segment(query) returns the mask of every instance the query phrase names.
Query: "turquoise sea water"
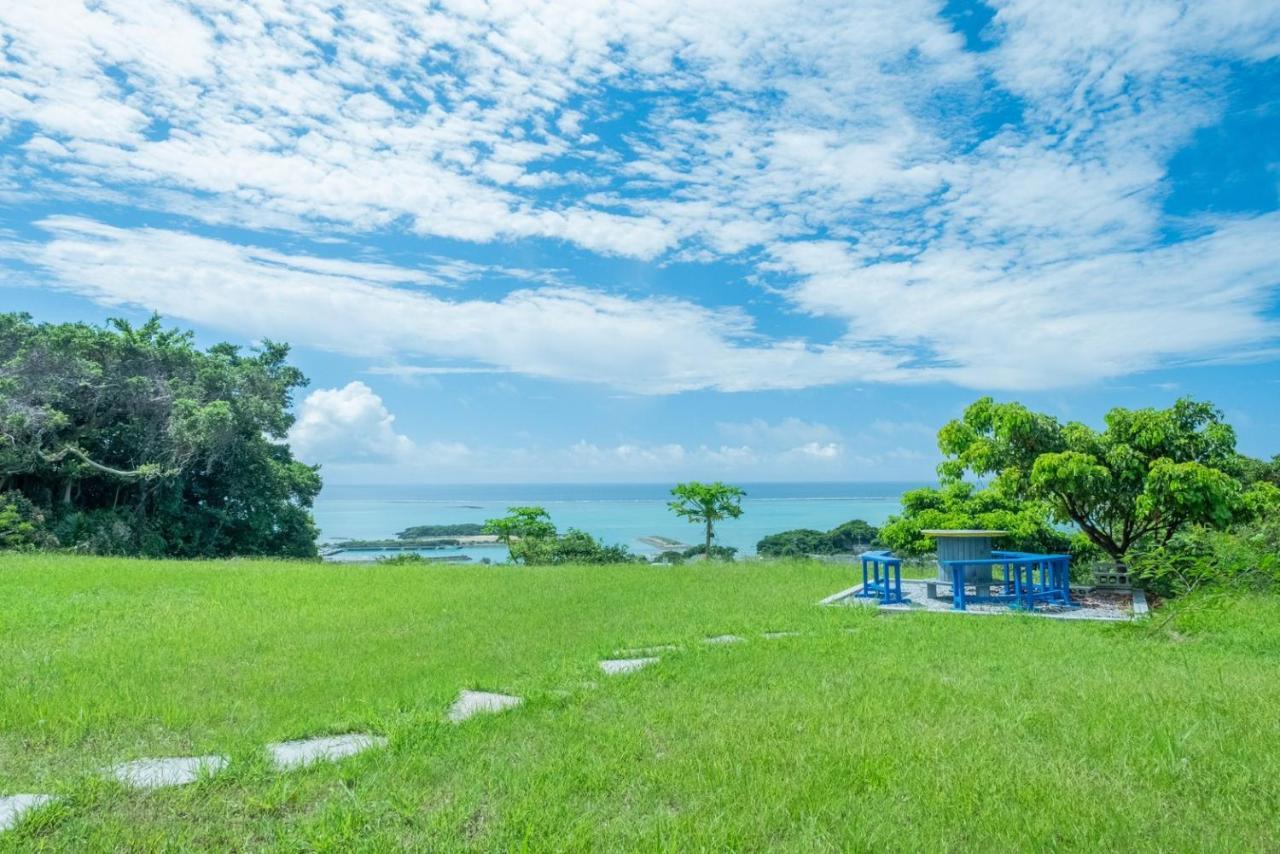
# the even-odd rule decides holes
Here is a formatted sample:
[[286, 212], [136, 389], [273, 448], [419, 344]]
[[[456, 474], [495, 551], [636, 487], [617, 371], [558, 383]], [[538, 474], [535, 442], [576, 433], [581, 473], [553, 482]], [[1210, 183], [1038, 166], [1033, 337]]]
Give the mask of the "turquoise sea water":
[[[349, 539], [384, 539], [412, 525], [478, 522], [505, 514], [508, 505], [539, 505], [545, 507], [560, 530], [575, 526], [608, 542], [626, 544], [636, 553], [650, 555], [659, 550], [639, 541], [639, 537], [660, 535], [691, 544], [700, 543], [700, 528], [676, 517], [668, 510], [669, 486], [653, 484], [505, 485], [327, 486], [316, 502], [315, 514], [323, 543]], [[856, 517], [877, 525], [899, 510], [901, 493], [926, 484], [897, 482], [865, 483], [789, 483], [743, 484], [748, 493], [742, 518], [717, 524], [717, 543], [738, 548], [741, 555], [753, 554], [757, 541], [768, 534], [803, 527], [825, 530]], [[504, 548], [483, 547], [425, 552], [431, 556], [462, 555], [499, 561], [505, 558]], [[378, 553], [346, 552], [336, 559], [367, 560]]]

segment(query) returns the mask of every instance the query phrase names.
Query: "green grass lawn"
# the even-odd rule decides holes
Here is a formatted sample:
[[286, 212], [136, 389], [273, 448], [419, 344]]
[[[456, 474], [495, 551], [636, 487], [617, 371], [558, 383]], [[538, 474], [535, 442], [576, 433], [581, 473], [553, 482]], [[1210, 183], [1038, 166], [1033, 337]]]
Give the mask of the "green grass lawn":
[[[0, 556], [0, 793], [49, 792], [64, 798], [0, 837], [0, 850], [131, 850], [660, 849], [1277, 850], [1280, 837], [1280, 600], [1256, 596], [1186, 612], [1162, 628], [923, 613], [881, 615], [868, 608], [814, 606], [819, 598], [851, 584], [853, 568], [803, 563], [618, 568], [372, 567], [237, 561], [204, 563]], [[226, 772], [191, 786], [140, 793], [100, 780], [100, 768], [129, 758], [218, 752], [233, 758]], [[261, 748], [268, 741], [352, 730], [388, 735], [387, 749], [284, 774], [272, 772]], [[442, 716], [460, 688], [496, 690], [527, 698], [519, 709], [450, 726]], [[682, 647], [639, 673], [605, 678], [595, 663], [620, 648], [670, 643]], [[700, 639], [728, 632], [749, 642], [710, 646]], [[764, 640], [769, 630], [802, 630], [802, 637]]]

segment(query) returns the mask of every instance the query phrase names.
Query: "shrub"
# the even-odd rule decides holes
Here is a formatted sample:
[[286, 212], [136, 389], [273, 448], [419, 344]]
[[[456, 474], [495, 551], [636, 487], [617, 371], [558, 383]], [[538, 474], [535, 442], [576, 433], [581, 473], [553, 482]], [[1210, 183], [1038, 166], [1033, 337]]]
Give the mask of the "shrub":
[[46, 521], [44, 513], [22, 494], [16, 491], [0, 493], [0, 548], [20, 550], [57, 546], [57, 539], [46, 529]]
[[375, 563], [379, 565], [391, 566], [410, 565], [419, 565], [428, 564], [432, 562], [422, 555], [415, 552], [402, 552], [397, 554], [389, 556], [380, 556], [375, 559]]
[[1135, 553], [1130, 562], [1131, 571], [1142, 586], [1165, 597], [1184, 595], [1200, 588], [1209, 587], [1260, 590], [1280, 589], [1280, 520], [1273, 517], [1223, 531], [1204, 526], [1194, 526], [1173, 537], [1168, 543]]
[[[711, 560], [733, 561], [738, 550], [736, 547], [712, 545], [710, 553]], [[695, 558], [706, 554], [706, 548], [704, 544], [686, 549], [683, 553], [683, 559]]]

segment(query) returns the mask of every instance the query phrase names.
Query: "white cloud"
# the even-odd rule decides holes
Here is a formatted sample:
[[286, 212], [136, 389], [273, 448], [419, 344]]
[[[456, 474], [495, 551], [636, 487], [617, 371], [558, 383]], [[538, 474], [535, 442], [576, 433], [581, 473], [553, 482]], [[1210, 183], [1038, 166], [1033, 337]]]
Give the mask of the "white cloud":
[[719, 433], [732, 442], [775, 449], [829, 443], [839, 437], [839, 431], [824, 424], [807, 422], [795, 417], [787, 417], [776, 423], [771, 423], [758, 417], [747, 422], [721, 422], [716, 425]]
[[[691, 300], [627, 300], [606, 289], [557, 288], [549, 276], [527, 271], [528, 288], [494, 300], [450, 300], [406, 291], [492, 274], [473, 265], [405, 271], [371, 263], [314, 259], [153, 229], [113, 230], [81, 220], [48, 220], [55, 237], [35, 261], [65, 286], [103, 302], [139, 303], [182, 318], [380, 358], [429, 357], [648, 392], [796, 387], [854, 380], [945, 381], [986, 388], [1024, 389], [1084, 383], [1178, 361], [1272, 352], [1277, 331], [1264, 315], [1280, 278], [1276, 215], [1173, 221], [1163, 213], [1169, 157], [1222, 115], [1224, 68], [1280, 56], [1280, 5], [1252, 2], [998, 0], [987, 52], [970, 53], [931, 0], [792, 2], [689, 0], [413, 4], [384, 0], [359, 3], [103, 0], [99, 2], [0, 4], [0, 130], [11, 144], [0, 185], [5, 197], [78, 198], [143, 206], [209, 222], [313, 235], [410, 232], [467, 241], [563, 240], [594, 253], [698, 261], [734, 256], [756, 267], [795, 310], [838, 320], [847, 332], [837, 343], [759, 340], [743, 312], [706, 310]], [[1009, 118], [996, 133], [974, 116], [1004, 105]]]
[[[734, 310], [711, 311], [688, 301], [672, 299], [631, 299], [579, 288], [545, 286], [515, 290], [498, 300], [448, 299], [433, 292], [391, 286], [395, 281], [412, 282], [420, 275], [415, 271], [352, 263], [337, 268], [306, 256], [292, 256], [182, 233], [155, 229], [121, 229], [82, 219], [55, 216], [40, 223], [55, 236], [50, 242], [26, 247], [23, 260], [45, 270], [55, 284], [108, 305], [131, 304], [252, 338], [267, 337], [354, 355], [393, 359], [414, 355], [468, 361], [532, 376], [603, 383], [643, 393], [664, 393], [701, 388], [727, 389], [788, 388], [862, 378], [890, 379], [896, 373], [895, 358], [871, 351], [809, 346], [797, 341], [760, 341], [746, 315]], [[381, 369], [408, 376], [420, 371], [402, 366]], [[452, 372], [471, 367], [454, 365], [425, 371]]]
[[[341, 388], [320, 389], [310, 392], [298, 407], [297, 420], [289, 432], [288, 439], [297, 457], [308, 462], [411, 462], [419, 450], [411, 439], [395, 431], [395, 419], [375, 392], [362, 382], [354, 381]], [[432, 449], [422, 449], [425, 454], [445, 449], [452, 456], [465, 455], [465, 446], [442, 446]]]

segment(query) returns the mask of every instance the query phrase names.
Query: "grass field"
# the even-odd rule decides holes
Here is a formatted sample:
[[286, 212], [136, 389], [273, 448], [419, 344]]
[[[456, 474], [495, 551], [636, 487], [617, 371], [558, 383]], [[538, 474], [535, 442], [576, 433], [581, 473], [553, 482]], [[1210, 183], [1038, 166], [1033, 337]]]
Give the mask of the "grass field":
[[[0, 794], [47, 791], [63, 798], [0, 837], [0, 850], [367, 850], [932, 849], [1277, 850], [1280, 832], [1280, 601], [1256, 596], [1187, 611], [1161, 628], [935, 614], [880, 615], [869, 609], [813, 605], [851, 582], [851, 569], [801, 563], [655, 568], [362, 567], [266, 562], [177, 563], [0, 555]], [[101, 780], [101, 768], [127, 758], [222, 753], [233, 759], [225, 772], [187, 787], [140, 792]], [[388, 748], [282, 775], [271, 770], [261, 748], [268, 741], [352, 730], [388, 735]], [[527, 698], [518, 709], [452, 726], [442, 716], [460, 688], [498, 690]], [[627, 676], [603, 677], [595, 662], [620, 648], [677, 643], [656, 665]], [[700, 639], [729, 632], [748, 642], [706, 646]], [[771, 630], [800, 630], [800, 637], [762, 639]]]

